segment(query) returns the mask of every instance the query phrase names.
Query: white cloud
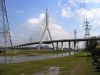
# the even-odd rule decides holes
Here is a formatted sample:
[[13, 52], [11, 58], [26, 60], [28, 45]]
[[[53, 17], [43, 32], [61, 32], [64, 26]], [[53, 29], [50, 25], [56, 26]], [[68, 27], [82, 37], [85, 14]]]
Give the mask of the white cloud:
[[83, 9], [79, 9], [75, 11], [75, 14], [78, 18], [79, 16], [79, 20], [80, 19], [84, 17], [89, 19], [93, 19], [94, 17], [94, 11], [93, 13], [91, 9], [89, 12], [89, 10], [82, 8]]
[[67, 18], [72, 17], [73, 14], [70, 7], [66, 7], [62, 9], [61, 16], [64, 17], [69, 17]]
[[49, 28], [52, 35], [53, 39], [64, 39], [69, 38], [69, 33], [63, 29], [60, 25], [54, 22], [52, 18], [50, 19], [51, 21], [49, 23]]
[[44, 12], [43, 14], [42, 12], [39, 17], [40, 21], [43, 20], [43, 19], [45, 16]]
[[69, 3], [73, 4], [80, 3], [94, 3], [99, 4], [100, 2], [100, 0], [69, 0]]
[[77, 7], [79, 5], [77, 3], [80, 1], [78, 0], [79, 1], [75, 0], [69, 0], [68, 3], [69, 6], [72, 7]]
[[91, 31], [91, 35], [95, 36], [99, 36], [100, 34], [99, 32], [94, 32], [96, 31], [92, 32]]
[[[72, 9], [76, 9], [80, 7], [81, 9], [81, 6], [79, 5], [86, 3], [86, 4], [91, 3], [91, 5], [92, 7], [92, 4], [96, 4], [98, 6], [99, 3], [100, 5], [100, 0], [68, 0], [68, 3], [67, 1], [63, 4], [62, 5], [60, 4], [64, 1], [61, 0], [59, 1], [58, 2], [58, 7], [59, 5], [62, 9], [61, 8], [62, 13], [61, 11], [61, 16], [65, 17], [69, 17], [68, 18], [72, 16], [74, 12], [73, 10], [72, 12]], [[82, 9], [83, 11], [82, 15], [87, 16], [85, 17], [89, 18], [93, 17], [92, 12], [85, 9]], [[83, 7], [84, 7], [84, 6], [83, 5]], [[85, 14], [86, 13], [88, 14]]]
[[28, 18], [27, 20], [27, 24], [32, 25], [39, 25], [39, 24], [43, 19], [45, 16], [43, 13], [41, 13], [38, 18]]
[[40, 20], [39, 22], [39, 19], [35, 18], [28, 18], [27, 21], [28, 24], [32, 24], [35, 25], [39, 24]]
[[100, 2], [100, 0], [79, 0], [83, 3], [95, 3], [99, 4]]
[[83, 19], [81, 18], [86, 18], [91, 22], [93, 22], [91, 23], [95, 26], [93, 27], [98, 26], [100, 26], [100, 20], [99, 22], [100, 18], [100, 8], [91, 8], [90, 10], [84, 9], [79, 9], [75, 11], [75, 17], [76, 15], [78, 19], [81, 20]]

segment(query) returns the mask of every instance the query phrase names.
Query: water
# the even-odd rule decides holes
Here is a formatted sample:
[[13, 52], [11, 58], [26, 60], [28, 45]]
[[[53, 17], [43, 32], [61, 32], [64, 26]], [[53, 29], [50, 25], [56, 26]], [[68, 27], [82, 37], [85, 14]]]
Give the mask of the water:
[[[69, 56], [69, 53], [68, 51], [67, 53], [53, 54], [39, 55], [25, 56], [26, 55], [16, 56], [0, 56], [0, 64], [14, 63], [27, 62], [27, 61], [38, 60], [48, 59], [52, 58], [56, 58], [60, 57]], [[74, 53], [74, 51], [69, 52], [71, 53], [70, 55], [73, 55]]]

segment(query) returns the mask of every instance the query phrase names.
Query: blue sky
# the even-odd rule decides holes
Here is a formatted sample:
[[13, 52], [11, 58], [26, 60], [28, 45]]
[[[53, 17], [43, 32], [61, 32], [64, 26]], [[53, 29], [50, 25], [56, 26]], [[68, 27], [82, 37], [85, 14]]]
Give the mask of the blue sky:
[[[88, 20], [92, 23], [90, 23], [92, 26], [91, 35], [99, 35], [100, 33], [100, 21], [99, 23], [100, 15], [100, 8], [99, 3], [100, 5], [100, 0], [6, 0], [6, 3], [8, 15], [10, 25], [10, 29], [12, 37], [13, 43], [16, 44], [28, 42], [30, 37], [33, 35], [34, 35], [34, 28], [36, 28], [40, 23], [40, 19], [42, 19], [42, 18], [45, 13], [45, 9], [48, 8], [49, 10], [49, 14], [50, 18], [54, 21], [49, 21], [54, 23], [50, 23], [51, 27], [52, 33], [55, 33], [55, 38], [60, 38], [58, 39], [67, 38], [74, 38], [74, 37], [73, 33], [76, 28], [77, 30], [77, 37], [84, 37], [84, 24], [83, 26], [84, 18], [82, 17], [88, 18]], [[82, 4], [83, 8], [81, 6]], [[57, 34], [58, 33], [60, 34]]]

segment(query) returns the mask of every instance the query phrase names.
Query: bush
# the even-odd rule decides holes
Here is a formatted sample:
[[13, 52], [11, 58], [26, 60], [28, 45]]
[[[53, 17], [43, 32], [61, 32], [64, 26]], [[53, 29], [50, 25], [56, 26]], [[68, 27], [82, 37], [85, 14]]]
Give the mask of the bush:
[[100, 48], [94, 48], [96, 49], [92, 50], [91, 54], [92, 52], [92, 55], [100, 56]]

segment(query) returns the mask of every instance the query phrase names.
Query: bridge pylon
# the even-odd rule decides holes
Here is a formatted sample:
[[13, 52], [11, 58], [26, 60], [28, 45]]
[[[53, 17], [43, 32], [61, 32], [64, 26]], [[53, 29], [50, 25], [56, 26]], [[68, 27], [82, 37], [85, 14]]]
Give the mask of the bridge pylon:
[[[40, 41], [38, 49], [40, 50], [41, 48], [43, 38], [47, 30], [50, 40], [51, 41], [52, 41], [52, 37], [49, 29], [49, 20], [48, 9], [46, 9], [45, 17], [46, 19], [45, 25], [46, 24], [42, 35]], [[55, 49], [54, 46], [54, 45], [55, 44], [51, 43], [53, 47], [53, 49]]]

